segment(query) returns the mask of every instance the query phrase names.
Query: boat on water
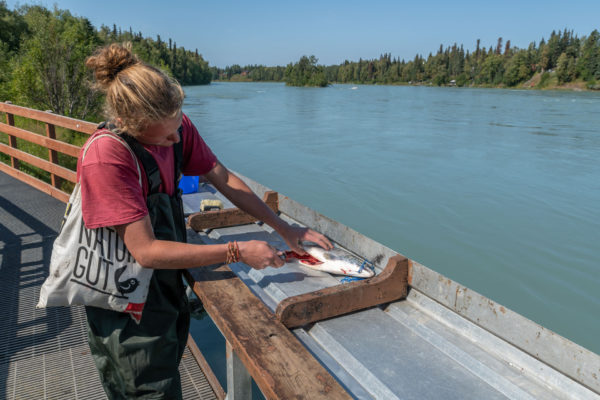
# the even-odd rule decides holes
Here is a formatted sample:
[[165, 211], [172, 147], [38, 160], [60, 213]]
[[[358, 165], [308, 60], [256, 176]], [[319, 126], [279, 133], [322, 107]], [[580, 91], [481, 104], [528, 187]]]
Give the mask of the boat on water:
[[[582, 347], [460, 284], [445, 277], [411, 259], [408, 296], [404, 299], [387, 303], [294, 328], [293, 333], [354, 398], [364, 399], [600, 399], [600, 356]], [[229, 267], [274, 314], [281, 302], [291, 297], [342, 285], [344, 277], [306, 268], [296, 263], [290, 263], [279, 269], [253, 270], [241, 262]], [[390, 258], [398, 253], [365, 236], [278, 193], [278, 209], [282, 218], [297, 225], [310, 227], [328, 236], [336, 245], [373, 264], [376, 275], [381, 274]], [[220, 243], [236, 240], [265, 240], [278, 249], [287, 249], [286, 244], [268, 226], [258, 223], [240, 225], [190, 232], [188, 240], [197, 243]], [[204, 182], [197, 193], [184, 195], [184, 208], [187, 215], [197, 212], [202, 199], [220, 199], [226, 208], [234, 206], [210, 185]], [[240, 176], [260, 197], [271, 190], [241, 175]]]

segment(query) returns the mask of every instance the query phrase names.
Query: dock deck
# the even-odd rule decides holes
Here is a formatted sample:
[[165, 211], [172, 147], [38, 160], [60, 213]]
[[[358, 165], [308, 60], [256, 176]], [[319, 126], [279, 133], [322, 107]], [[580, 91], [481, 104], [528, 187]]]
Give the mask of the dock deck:
[[[0, 333], [0, 398], [9, 400], [48, 399], [106, 399], [88, 347], [83, 307], [63, 307], [36, 309], [40, 287], [47, 276], [52, 246], [62, 219], [65, 204], [12, 177], [0, 172], [0, 311], [2, 318]], [[216, 395], [187, 347], [180, 368], [184, 399], [216, 399]]]

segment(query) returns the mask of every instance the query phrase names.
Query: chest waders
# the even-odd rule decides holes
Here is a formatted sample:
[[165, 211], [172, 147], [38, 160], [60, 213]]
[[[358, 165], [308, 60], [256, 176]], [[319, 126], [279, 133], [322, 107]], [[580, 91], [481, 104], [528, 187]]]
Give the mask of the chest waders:
[[[181, 270], [164, 270], [156, 269], [153, 273], [140, 325], [136, 324], [128, 314], [92, 307], [86, 307], [89, 345], [105, 391], [110, 399], [182, 399], [181, 384], [178, 368], [187, 340], [190, 321], [188, 301], [183, 284]], [[147, 207], [156, 239], [186, 242], [186, 231], [180, 192], [178, 188], [173, 196], [158, 192], [161, 181], [158, 167], [152, 155], [130, 136], [122, 135], [143, 165], [148, 181]], [[175, 155], [175, 177], [176, 189], [182, 161], [182, 141], [173, 146]]]

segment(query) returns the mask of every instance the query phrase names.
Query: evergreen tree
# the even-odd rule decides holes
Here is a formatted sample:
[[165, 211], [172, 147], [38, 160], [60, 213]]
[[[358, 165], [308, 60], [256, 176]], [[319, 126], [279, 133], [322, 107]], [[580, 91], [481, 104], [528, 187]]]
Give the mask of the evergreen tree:
[[313, 86], [324, 87], [328, 85], [328, 84], [323, 67], [317, 65], [318, 60], [313, 54], [310, 57], [304, 56], [295, 64], [288, 64], [285, 73], [285, 77], [286, 85], [293, 86]]
[[124, 31], [113, 23], [112, 29], [104, 25], [95, 30], [88, 19], [72, 16], [68, 11], [55, 9], [51, 11], [42, 6], [25, 6], [13, 11], [8, 10], [4, 1], [0, 1], [0, 101], [9, 100], [22, 105], [42, 109], [49, 109], [56, 113], [79, 118], [100, 119], [100, 96], [92, 87], [91, 73], [85, 67], [85, 59], [99, 47], [114, 42], [133, 41], [133, 50], [143, 61], [161, 68], [172, 75], [184, 85], [210, 83], [211, 75], [208, 64], [197, 51], [193, 52], [174, 46], [169, 52], [159, 35], [156, 41], [145, 37], [140, 33], [133, 34], [132, 29]]
[[600, 79], [600, 33], [595, 29], [588, 38], [584, 38], [581, 52], [581, 56], [577, 63], [578, 74], [583, 77], [586, 81], [590, 81]]
[[511, 47], [511, 41], [509, 40], [507, 40], [505, 47], [504, 54], [505, 56], [509, 56], [510, 55]]
[[518, 51], [506, 64], [506, 71], [504, 75], [504, 82], [509, 86], [515, 86], [527, 80], [531, 77], [532, 73], [530, 65], [528, 61], [527, 51]]
[[560, 83], [564, 83], [570, 81], [570, 78], [568, 73], [568, 69], [569, 57], [563, 51], [559, 57], [557, 61], [557, 65], [556, 70], [557, 77]]
[[85, 67], [85, 60], [100, 44], [94, 28], [86, 18], [75, 18], [67, 11], [55, 9], [52, 13], [41, 6], [26, 6], [22, 11], [31, 33], [23, 45], [19, 56], [15, 64], [12, 79], [12, 83], [17, 101], [21, 104], [41, 109], [49, 109], [56, 113], [83, 119], [90, 113], [99, 109], [99, 96], [90, 86], [90, 74]]
[[11, 80], [13, 60], [19, 51], [22, 38], [26, 36], [28, 32], [27, 24], [21, 15], [8, 9], [5, 1], [0, 1], [0, 101], [4, 101], [11, 98], [11, 89], [9, 84]]

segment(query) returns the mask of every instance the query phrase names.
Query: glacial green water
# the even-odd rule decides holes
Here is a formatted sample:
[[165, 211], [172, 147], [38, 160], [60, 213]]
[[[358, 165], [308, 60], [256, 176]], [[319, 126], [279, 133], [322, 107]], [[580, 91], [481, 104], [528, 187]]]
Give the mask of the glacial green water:
[[[214, 83], [209, 86], [187, 87], [184, 109], [223, 164], [358, 231], [595, 352], [600, 353], [600, 137], [600, 93], [388, 86], [336, 85], [326, 88], [295, 88], [273, 83]], [[198, 342], [211, 341], [206, 324], [195, 324], [192, 330]]]

